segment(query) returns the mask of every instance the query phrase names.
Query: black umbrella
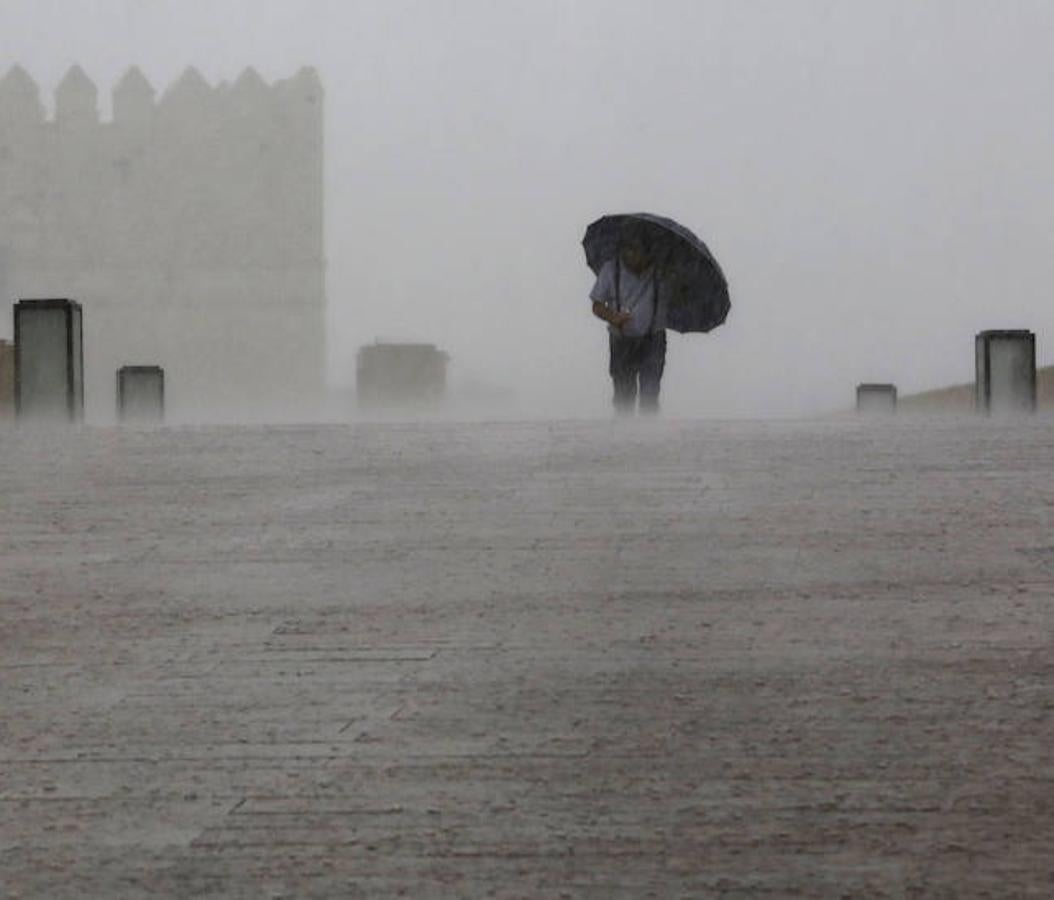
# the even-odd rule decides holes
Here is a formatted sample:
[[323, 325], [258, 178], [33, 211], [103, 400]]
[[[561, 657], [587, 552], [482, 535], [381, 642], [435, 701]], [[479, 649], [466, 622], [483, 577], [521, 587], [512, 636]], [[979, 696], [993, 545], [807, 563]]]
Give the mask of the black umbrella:
[[704, 243], [689, 229], [670, 219], [647, 213], [606, 215], [589, 225], [582, 241], [588, 266], [597, 274], [607, 261], [616, 257], [623, 240], [640, 239], [649, 247], [654, 265], [658, 265], [666, 307], [666, 327], [681, 332], [707, 332], [724, 323], [730, 308], [728, 285], [720, 266]]

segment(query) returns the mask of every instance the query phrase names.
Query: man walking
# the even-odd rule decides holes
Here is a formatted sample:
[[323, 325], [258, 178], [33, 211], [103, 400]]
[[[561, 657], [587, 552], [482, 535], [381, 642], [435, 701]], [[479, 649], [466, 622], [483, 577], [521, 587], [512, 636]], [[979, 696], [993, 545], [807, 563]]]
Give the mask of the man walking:
[[614, 388], [614, 407], [619, 414], [632, 414], [639, 395], [640, 413], [656, 413], [659, 407], [658, 399], [666, 352], [665, 311], [660, 297], [658, 269], [654, 256], [643, 236], [624, 238], [619, 253], [604, 264], [590, 293], [593, 314], [608, 324], [610, 352], [609, 369]]

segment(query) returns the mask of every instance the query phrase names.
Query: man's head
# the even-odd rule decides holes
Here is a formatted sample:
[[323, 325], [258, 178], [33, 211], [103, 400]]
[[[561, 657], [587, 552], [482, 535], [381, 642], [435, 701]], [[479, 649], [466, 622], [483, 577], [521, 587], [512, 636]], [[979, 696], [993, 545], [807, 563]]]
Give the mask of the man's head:
[[624, 265], [636, 274], [648, 268], [651, 263], [651, 256], [649, 244], [642, 235], [628, 235], [621, 241], [621, 259]]

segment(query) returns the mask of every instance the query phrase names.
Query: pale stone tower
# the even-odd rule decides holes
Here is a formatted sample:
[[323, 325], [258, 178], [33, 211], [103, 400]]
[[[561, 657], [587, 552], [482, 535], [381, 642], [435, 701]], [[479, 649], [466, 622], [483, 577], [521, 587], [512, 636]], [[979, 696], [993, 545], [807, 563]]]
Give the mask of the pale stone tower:
[[[155, 103], [155, 91], [138, 69], [129, 69], [113, 91], [113, 122], [100, 122], [96, 87], [78, 66], [69, 70], [56, 91], [54, 121], [46, 121], [36, 83], [17, 65], [0, 82], [0, 300], [9, 306], [19, 298], [72, 297], [83, 306], [86, 416], [90, 422], [114, 418], [114, 373], [123, 365], [160, 365], [166, 371], [166, 411], [172, 419], [310, 415], [321, 403], [325, 380], [322, 143], [322, 86], [312, 68], [270, 85], [249, 68], [230, 86], [211, 87], [194, 68], [187, 69]], [[0, 338], [8, 335], [10, 323], [0, 319]]]

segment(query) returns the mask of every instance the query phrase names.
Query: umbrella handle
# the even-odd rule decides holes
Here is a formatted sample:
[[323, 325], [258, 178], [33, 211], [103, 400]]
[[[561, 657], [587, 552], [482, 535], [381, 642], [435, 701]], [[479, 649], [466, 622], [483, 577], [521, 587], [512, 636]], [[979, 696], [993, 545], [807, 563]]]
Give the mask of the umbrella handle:
[[653, 333], [654, 329], [654, 324], [657, 316], [659, 303], [659, 279], [658, 268], [655, 262], [652, 263], [652, 299], [653, 305], [651, 317], [649, 325], [649, 334]]
[[621, 312], [620, 295], [621, 248], [621, 235], [616, 242], [614, 261], [615, 265], [615, 271], [614, 275], [615, 285], [615, 306], [616, 312]]

